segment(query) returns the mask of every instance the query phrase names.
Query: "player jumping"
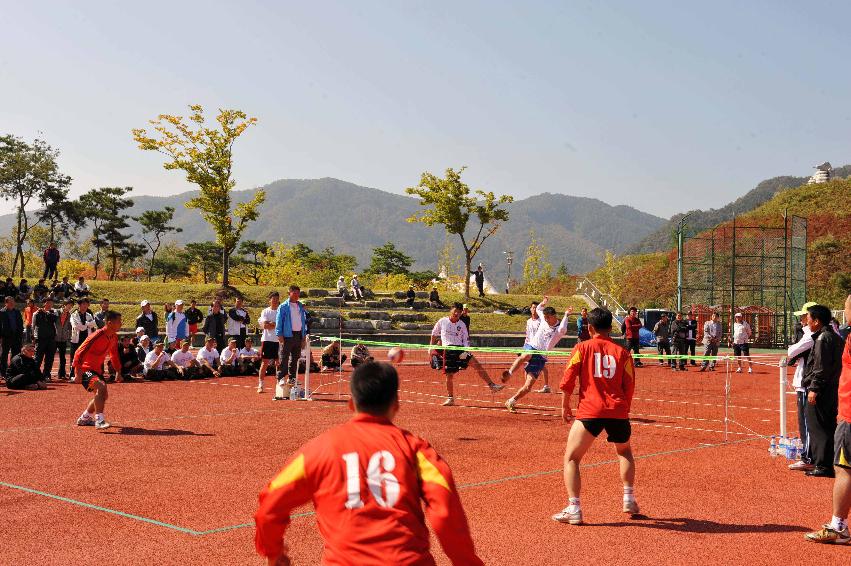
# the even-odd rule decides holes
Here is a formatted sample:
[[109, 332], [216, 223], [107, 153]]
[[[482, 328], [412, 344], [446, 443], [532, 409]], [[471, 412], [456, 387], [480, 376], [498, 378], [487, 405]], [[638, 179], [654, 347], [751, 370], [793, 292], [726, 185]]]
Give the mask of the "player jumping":
[[582, 512], [580, 506], [580, 492], [581, 484], [579, 466], [583, 456], [603, 429], [607, 431], [607, 440], [615, 445], [623, 487], [623, 512], [634, 515], [640, 512], [634, 496], [635, 464], [630, 444], [631, 430], [629, 414], [635, 386], [635, 372], [632, 358], [628, 351], [612, 341], [609, 336], [612, 324], [612, 315], [607, 309], [595, 308], [588, 314], [591, 339], [577, 344], [565, 370], [561, 385], [563, 393], [562, 417], [568, 423], [573, 417], [570, 407], [570, 400], [575, 384], [579, 380], [579, 403], [576, 416], [569, 433], [564, 458], [564, 479], [569, 498], [569, 506], [551, 517], [556, 521], [577, 525], [582, 523]]
[[104, 409], [107, 398], [107, 384], [102, 375], [105, 358], [109, 356], [116, 371], [116, 381], [122, 381], [117, 334], [121, 327], [122, 321], [121, 314], [114, 311], [108, 311], [105, 317], [105, 326], [87, 337], [75, 352], [73, 363], [82, 384], [87, 391], [94, 392], [95, 396], [88, 404], [87, 408], [77, 420], [77, 426], [93, 426], [98, 429], [105, 429], [110, 427], [104, 416]]
[[[432, 369], [444, 369], [447, 393], [447, 397], [442, 406], [454, 406], [454, 390], [453, 375], [471, 364], [488, 386], [492, 392], [497, 392], [505, 387], [493, 382], [479, 362], [468, 352], [454, 349], [441, 349], [440, 354], [435, 348], [428, 351], [432, 361]], [[433, 328], [430, 345], [440, 344], [446, 346], [470, 347], [469, 336], [466, 325], [460, 320], [463, 309], [462, 303], [454, 303], [449, 315], [438, 320]]]
[[536, 352], [543, 351], [548, 351], [554, 348], [567, 333], [568, 319], [571, 309], [567, 309], [560, 323], [556, 317], [556, 310], [552, 307], [545, 306], [549, 298], [545, 296], [540, 304], [535, 307], [539, 320], [536, 331], [530, 339], [528, 336], [523, 349], [535, 352], [530, 354], [525, 354], [517, 358], [512, 365], [512, 369], [503, 372], [503, 382], [510, 378], [512, 372], [523, 359], [527, 360], [525, 370], [526, 379], [524, 384], [505, 404], [508, 411], [514, 413], [517, 401], [529, 393], [538, 376], [544, 371], [547, 360], [545, 356]]
[[290, 564], [284, 539], [292, 510], [312, 500], [317, 515], [319, 530], [324, 540], [322, 564], [365, 564], [434, 565], [435, 561], [429, 550], [429, 534], [423, 511], [423, 501], [432, 529], [453, 565], [477, 566], [485, 564], [476, 554], [465, 514], [449, 467], [426, 441], [395, 426], [392, 422], [399, 409], [397, 372], [390, 364], [367, 362], [358, 366], [352, 374], [350, 408], [356, 413], [349, 422], [331, 429], [301, 447], [260, 495], [260, 506], [255, 515], [255, 545], [258, 553], [267, 558], [269, 565], [286, 566]]

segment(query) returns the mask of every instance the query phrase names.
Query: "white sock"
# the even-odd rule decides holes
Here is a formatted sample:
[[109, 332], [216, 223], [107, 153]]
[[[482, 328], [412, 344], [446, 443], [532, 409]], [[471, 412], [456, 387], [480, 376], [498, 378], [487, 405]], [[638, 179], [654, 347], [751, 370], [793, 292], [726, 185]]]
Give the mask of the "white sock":
[[631, 502], [635, 501], [634, 492], [634, 487], [624, 486], [623, 491], [624, 492], [623, 497], [624, 502]]
[[570, 497], [569, 500], [569, 507], [576, 508], [574, 509], [579, 509], [580, 507], [580, 498], [578, 497]]
[[102, 413], [97, 413], [96, 416], [96, 420], [99, 421], [104, 421], [105, 419], [104, 414]]
[[833, 530], [838, 531], [843, 531], [848, 526], [846, 520], [836, 516], [833, 516], [830, 525]]

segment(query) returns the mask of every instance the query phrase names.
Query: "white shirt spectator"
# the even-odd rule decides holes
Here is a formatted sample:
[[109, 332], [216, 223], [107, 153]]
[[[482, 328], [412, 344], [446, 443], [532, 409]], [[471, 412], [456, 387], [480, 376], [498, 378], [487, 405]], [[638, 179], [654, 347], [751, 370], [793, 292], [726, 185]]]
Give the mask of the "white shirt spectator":
[[277, 310], [270, 307], [268, 307], [263, 310], [258, 318], [258, 325], [262, 330], [261, 342], [277, 342], [276, 328], [268, 329], [264, 327], [265, 322], [276, 323], [277, 314]]
[[220, 356], [219, 352], [214, 348], [208, 350], [205, 346], [198, 351], [196, 358], [199, 363], [203, 361], [206, 361], [212, 366], [219, 361]]
[[147, 355], [144, 364], [144, 368], [146, 372], [151, 369], [162, 370], [164, 364], [172, 360], [170, 356], [164, 349], [158, 356], [156, 352], [152, 350]]
[[440, 337], [441, 345], [448, 346], [459, 346], [470, 347], [469, 337], [466, 325], [460, 319], [453, 324], [448, 316], [438, 320], [435, 325], [432, 332], [432, 336]]
[[190, 366], [190, 362], [195, 359], [195, 355], [190, 351], [183, 352], [182, 350], [179, 350], [172, 355], [172, 362], [177, 366], [185, 368]]
[[[796, 343], [788, 347], [787, 354], [789, 358], [799, 355], [812, 349], [814, 342], [812, 338], [812, 332], [808, 325], [802, 328], [803, 334], [802, 338]], [[804, 359], [799, 359], [796, 363], [795, 373], [793, 379], [793, 386], [799, 391], [804, 391], [801, 385], [804, 372]]]
[[[226, 333], [232, 336], [241, 335], [241, 330], [246, 329], [246, 323], [234, 320], [228, 312], [226, 328]], [[237, 315], [243, 318], [247, 316], [247, 311], [241, 308], [235, 310]]]
[[84, 292], [86, 293], [90, 291], [89, 285], [83, 282], [77, 281], [74, 285], [74, 290], [79, 293]]
[[255, 358], [259, 358], [259, 353], [256, 349], [244, 347], [239, 352], [239, 359], [245, 358], [250, 359]]
[[746, 322], [739, 323], [735, 321], [734, 325], [733, 340], [734, 344], [743, 344], [747, 343], [750, 338], [751, 334], [751, 329], [750, 325]]
[[233, 365], [237, 363], [239, 359], [239, 350], [235, 348], [234, 349], [226, 348], [221, 351], [220, 355], [220, 359], [222, 364]]

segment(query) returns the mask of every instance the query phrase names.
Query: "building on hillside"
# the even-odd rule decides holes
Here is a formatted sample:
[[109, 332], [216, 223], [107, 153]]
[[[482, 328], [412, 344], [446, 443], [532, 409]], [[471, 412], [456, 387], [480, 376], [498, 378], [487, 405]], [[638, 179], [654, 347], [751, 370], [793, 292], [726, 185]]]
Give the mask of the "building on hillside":
[[816, 184], [825, 183], [831, 180], [833, 168], [829, 162], [825, 162], [822, 164], [815, 167], [816, 171], [809, 179], [807, 184]]

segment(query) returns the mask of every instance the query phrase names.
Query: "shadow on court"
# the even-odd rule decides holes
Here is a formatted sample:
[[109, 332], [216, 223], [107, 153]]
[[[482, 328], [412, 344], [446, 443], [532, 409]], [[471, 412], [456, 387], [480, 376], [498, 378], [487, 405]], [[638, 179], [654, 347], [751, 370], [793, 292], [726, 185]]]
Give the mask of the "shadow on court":
[[588, 523], [588, 526], [611, 527], [641, 527], [662, 530], [688, 533], [709, 534], [736, 534], [759, 533], [782, 533], [805, 532], [812, 529], [796, 525], [768, 524], [730, 524], [713, 521], [688, 518], [655, 518], [644, 515], [635, 515], [631, 521], [626, 521], [607, 523]]
[[210, 437], [216, 435], [211, 433], [197, 433], [193, 431], [178, 429], [149, 429], [137, 427], [130, 427], [114, 426], [107, 434], [131, 435], [152, 436], [195, 436]]

